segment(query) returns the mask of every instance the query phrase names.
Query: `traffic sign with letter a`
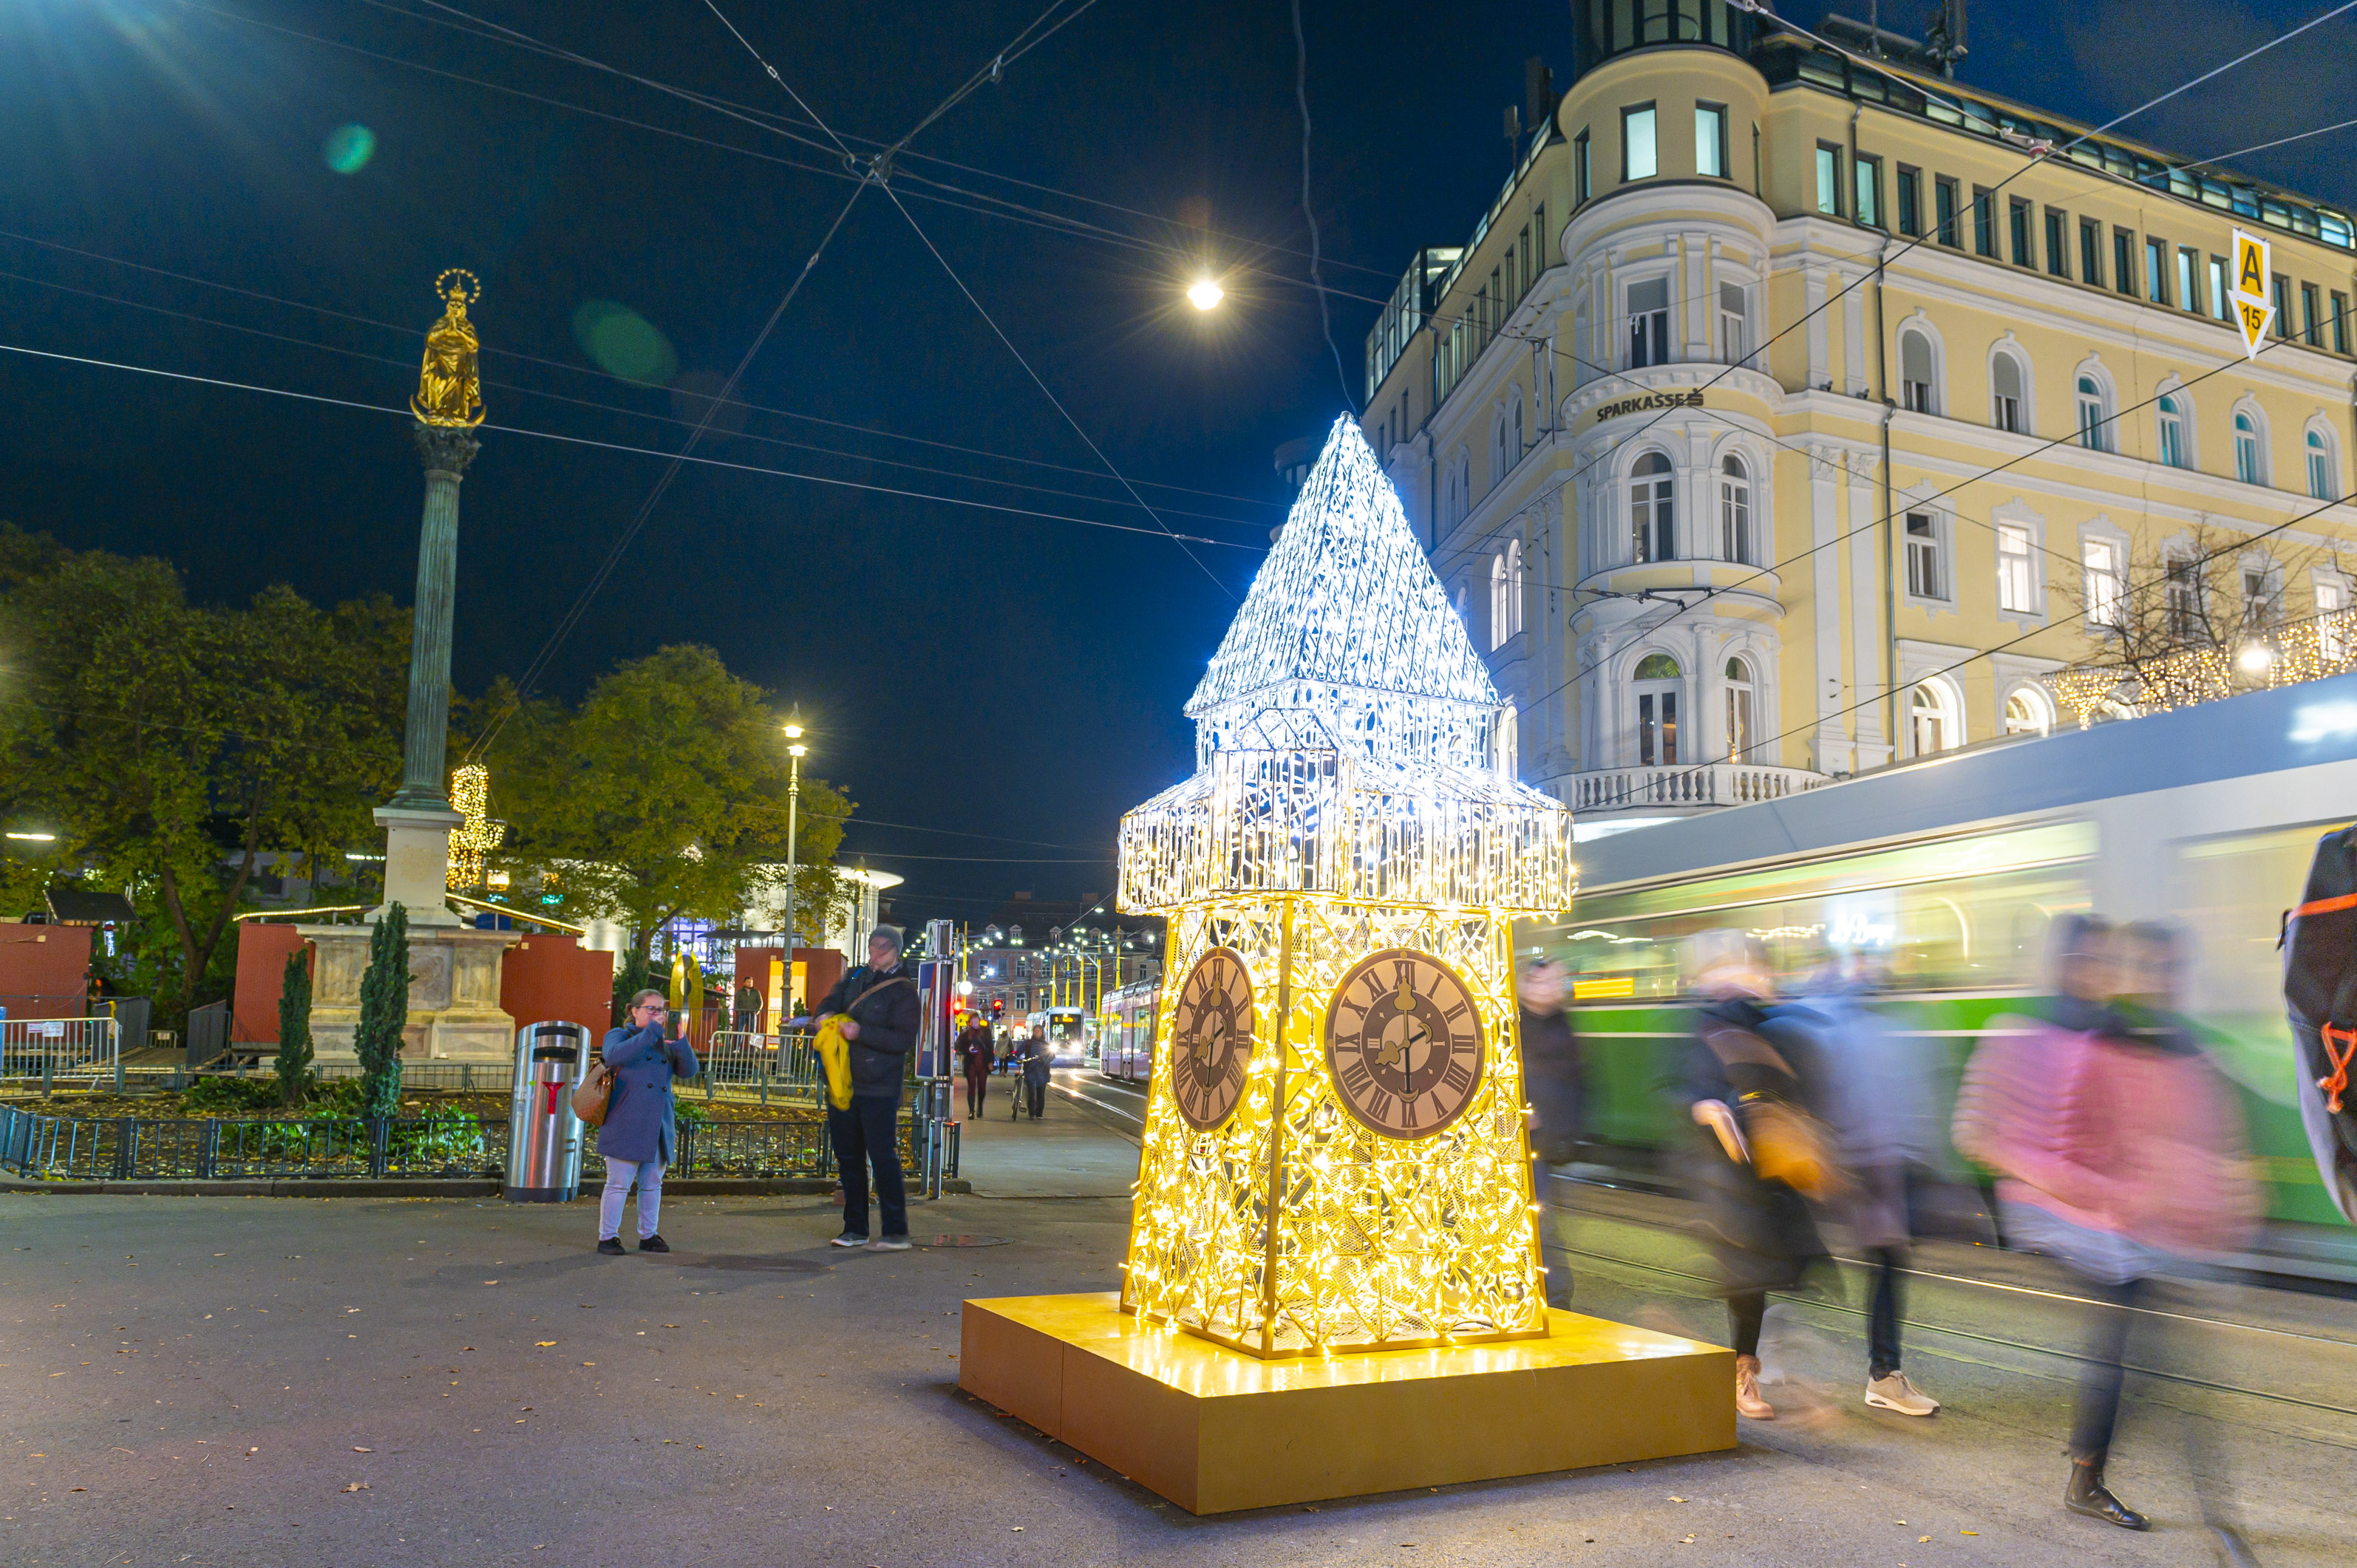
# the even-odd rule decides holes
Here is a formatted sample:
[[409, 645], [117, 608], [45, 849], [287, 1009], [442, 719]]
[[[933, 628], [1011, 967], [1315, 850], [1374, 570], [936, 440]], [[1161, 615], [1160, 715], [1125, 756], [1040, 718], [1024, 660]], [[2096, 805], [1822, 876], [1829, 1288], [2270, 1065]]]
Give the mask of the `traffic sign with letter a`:
[[2245, 342], [2246, 357], [2255, 359], [2266, 345], [2266, 339], [2275, 314], [2274, 306], [2237, 295], [2232, 300], [2236, 318]]
[[2266, 302], [2268, 293], [2268, 280], [2271, 271], [2271, 243], [2268, 240], [2236, 228], [2233, 233], [2234, 254], [2234, 281], [2233, 292], [2255, 301]]

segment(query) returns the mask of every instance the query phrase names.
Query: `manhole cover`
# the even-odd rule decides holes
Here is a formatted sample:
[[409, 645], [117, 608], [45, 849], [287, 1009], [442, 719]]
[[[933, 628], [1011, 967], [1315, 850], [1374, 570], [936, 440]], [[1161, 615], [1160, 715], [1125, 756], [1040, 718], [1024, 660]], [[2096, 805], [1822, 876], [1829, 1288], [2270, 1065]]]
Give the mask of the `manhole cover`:
[[933, 1236], [926, 1245], [936, 1248], [977, 1248], [1005, 1244], [1005, 1239], [994, 1236], [972, 1234], [943, 1234]]
[[825, 1265], [805, 1259], [769, 1256], [687, 1254], [672, 1260], [673, 1266], [711, 1269], [730, 1272], [777, 1272], [804, 1273], [822, 1273]]

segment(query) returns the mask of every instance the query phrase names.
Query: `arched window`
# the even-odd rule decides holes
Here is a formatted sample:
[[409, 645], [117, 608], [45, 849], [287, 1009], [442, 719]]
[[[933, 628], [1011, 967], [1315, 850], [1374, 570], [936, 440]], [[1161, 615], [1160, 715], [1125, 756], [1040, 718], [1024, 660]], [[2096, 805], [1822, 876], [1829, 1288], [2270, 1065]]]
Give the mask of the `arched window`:
[[1503, 481], [1512, 466], [1508, 445], [1508, 423], [1505, 415], [1501, 413], [1495, 423], [1493, 429], [1492, 486]]
[[1512, 779], [1518, 778], [1518, 712], [1512, 702], [1508, 702], [1501, 709], [1496, 721], [1494, 734], [1494, 757], [1497, 773], [1502, 778]]
[[2179, 394], [2163, 394], [2158, 401], [2158, 447], [2159, 460], [2164, 465], [2182, 468], [2190, 467], [2187, 425], [2186, 401]]
[[1518, 462], [1527, 449], [1524, 430], [1524, 412], [1523, 400], [1518, 391], [1510, 410], [1508, 435], [1509, 438], [1510, 467]]
[[1521, 541], [1512, 539], [1491, 560], [1491, 647], [1494, 650], [1523, 630], [1523, 569]]
[[1746, 659], [1731, 656], [1725, 664], [1726, 688], [1726, 750], [1727, 761], [1739, 764], [1750, 760], [1751, 750], [1758, 744], [1755, 686], [1751, 670]]
[[2080, 440], [2083, 448], [2093, 451], [2110, 451], [2111, 447], [2108, 430], [2106, 403], [2102, 384], [2094, 376], [2082, 373], [2076, 380], [2076, 408]]
[[1640, 660], [1634, 675], [1638, 718], [1639, 766], [1675, 766], [1679, 760], [1679, 705], [1683, 674], [1675, 660], [1667, 654], [1652, 653]]
[[2306, 464], [2309, 488], [2311, 498], [2321, 500], [2339, 499], [2336, 467], [2329, 443], [2321, 431], [2311, 429], [2306, 433], [2305, 443]]
[[1641, 456], [1633, 467], [1630, 494], [1631, 526], [1631, 560], [1636, 564], [1676, 559], [1674, 515], [1674, 484], [1671, 461], [1664, 454], [1655, 451]]
[[2263, 483], [2263, 451], [2255, 420], [2245, 411], [2237, 410], [2233, 416], [2235, 477], [2241, 482], [2255, 485]]
[[1747, 467], [1738, 456], [1730, 455], [1723, 460], [1721, 484], [1722, 560], [1755, 564], [1751, 513], [1751, 493]]
[[1962, 729], [1953, 697], [1944, 685], [1932, 681], [1915, 687], [1910, 701], [1912, 751], [1917, 756], [1932, 755], [1962, 743]]
[[2004, 727], [2006, 735], [2029, 735], [2045, 736], [2050, 733], [2053, 720], [2053, 709], [2041, 693], [2026, 687], [2018, 689], [2007, 697], [2004, 713]]
[[1900, 348], [1903, 406], [1912, 412], [1934, 414], [1939, 412], [1934, 380], [1934, 358], [1930, 338], [1921, 332], [1906, 331], [1900, 335]]
[[2025, 433], [2025, 387], [2021, 361], [2012, 354], [2000, 352], [1995, 356], [1992, 367], [1993, 406], [1992, 422], [1996, 428], [2016, 434]]

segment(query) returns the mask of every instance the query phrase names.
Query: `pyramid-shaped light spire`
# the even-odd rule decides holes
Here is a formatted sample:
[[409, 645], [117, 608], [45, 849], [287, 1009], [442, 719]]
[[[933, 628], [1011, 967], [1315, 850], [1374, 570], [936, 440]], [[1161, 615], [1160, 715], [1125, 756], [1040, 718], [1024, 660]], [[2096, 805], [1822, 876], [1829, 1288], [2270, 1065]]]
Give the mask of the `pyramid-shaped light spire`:
[[1414, 535], [1395, 492], [1351, 416], [1339, 418], [1276, 542], [1185, 711], [1190, 716], [1303, 682], [1493, 708], [1501, 703], [1496, 687]]

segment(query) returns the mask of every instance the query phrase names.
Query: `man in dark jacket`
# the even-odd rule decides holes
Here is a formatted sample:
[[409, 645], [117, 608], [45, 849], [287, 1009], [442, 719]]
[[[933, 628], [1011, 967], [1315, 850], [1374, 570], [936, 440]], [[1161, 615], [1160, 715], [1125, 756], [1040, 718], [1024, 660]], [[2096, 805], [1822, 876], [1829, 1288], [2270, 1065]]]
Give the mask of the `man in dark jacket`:
[[1567, 1310], [1571, 1305], [1573, 1283], [1568, 1251], [1563, 1250], [1547, 1210], [1552, 1166], [1576, 1160], [1584, 1125], [1585, 1082], [1581, 1053], [1565, 1006], [1566, 977], [1562, 964], [1552, 961], [1536, 961], [1525, 966], [1518, 978], [1519, 1030], [1523, 1057], [1523, 1081], [1531, 1112], [1530, 1142], [1533, 1152], [1533, 1195], [1542, 1218], [1542, 1236], [1545, 1240], [1546, 1298], [1550, 1306]]
[[847, 1110], [828, 1110], [830, 1133], [845, 1194], [845, 1226], [833, 1244], [845, 1248], [868, 1245], [868, 1171], [872, 1168], [884, 1226], [877, 1249], [895, 1251], [910, 1247], [897, 1126], [900, 1089], [919, 1031], [921, 1009], [913, 976], [901, 962], [901, 935], [894, 927], [878, 926], [869, 938], [869, 964], [852, 970], [815, 1009], [814, 1018], [843, 1017], [842, 1033], [848, 1045], [851, 1103]]
[[1023, 1077], [1028, 1113], [1036, 1121], [1043, 1116], [1052, 1058], [1052, 1054], [1045, 1028], [1033, 1035], [1027, 1043], [1023, 1057]]

